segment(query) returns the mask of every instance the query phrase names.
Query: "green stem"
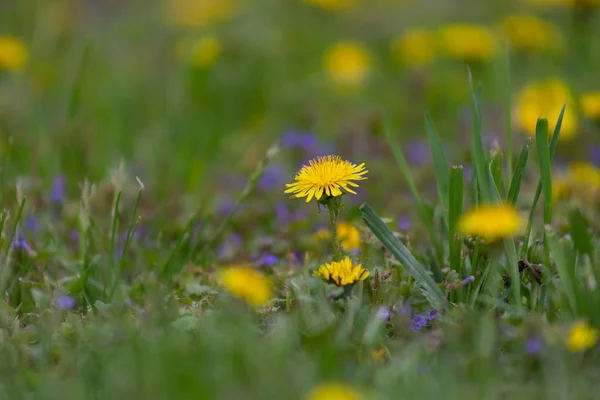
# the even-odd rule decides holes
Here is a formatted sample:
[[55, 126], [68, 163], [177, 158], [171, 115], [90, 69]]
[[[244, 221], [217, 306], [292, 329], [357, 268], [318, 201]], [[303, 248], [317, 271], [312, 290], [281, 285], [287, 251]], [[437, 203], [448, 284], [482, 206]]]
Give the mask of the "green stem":
[[334, 252], [334, 261], [341, 261], [342, 257], [342, 251], [337, 232], [337, 224], [339, 212], [339, 207], [335, 200], [330, 200], [327, 207], [329, 213], [330, 231]]

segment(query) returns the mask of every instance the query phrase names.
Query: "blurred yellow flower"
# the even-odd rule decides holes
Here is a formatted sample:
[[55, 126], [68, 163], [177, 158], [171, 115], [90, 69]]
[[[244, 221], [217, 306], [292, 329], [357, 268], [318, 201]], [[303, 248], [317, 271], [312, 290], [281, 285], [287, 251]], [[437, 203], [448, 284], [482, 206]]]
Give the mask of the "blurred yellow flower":
[[29, 54], [26, 43], [16, 37], [8, 36], [0, 36], [0, 70], [18, 71], [23, 69], [29, 58]]
[[408, 31], [394, 39], [391, 46], [392, 53], [399, 63], [412, 67], [419, 67], [430, 64], [434, 59], [436, 55], [436, 46], [435, 37], [429, 30], [417, 28]]
[[498, 47], [497, 40], [491, 30], [484, 26], [469, 24], [461, 24], [457, 23], [444, 25], [438, 29], [441, 49], [449, 56], [453, 58], [465, 61], [477, 61], [482, 62], [491, 60], [496, 54]]
[[564, 139], [569, 139], [577, 135], [578, 121], [574, 111], [574, 101], [570, 89], [561, 81], [557, 79], [552, 79], [545, 81], [541, 81], [532, 83], [525, 87], [517, 94], [515, 103], [516, 121], [520, 128], [534, 137], [536, 124], [539, 118], [544, 117], [549, 120], [549, 136], [552, 135], [554, 128], [553, 124], [557, 119], [563, 105], [566, 104], [566, 108], [563, 120], [559, 138]]
[[362, 398], [357, 391], [353, 388], [345, 384], [341, 383], [328, 383], [316, 387], [306, 396], [305, 400], [358, 400]]
[[488, 242], [494, 242], [514, 235], [521, 229], [521, 218], [513, 207], [505, 205], [486, 205], [463, 214], [459, 223], [459, 228], [462, 233], [467, 235], [480, 237]]
[[560, 50], [563, 45], [563, 38], [560, 31], [552, 24], [534, 15], [526, 14], [515, 14], [505, 17], [500, 23], [500, 29], [509, 41], [514, 49], [522, 50], [526, 52], [537, 51], [541, 52], [546, 51], [553, 51]]
[[306, 197], [306, 202], [310, 202], [313, 197], [320, 200], [324, 195], [334, 197], [343, 195], [342, 189], [349, 193], [356, 194], [350, 187], [359, 187], [354, 181], [366, 179], [363, 175], [367, 173], [364, 163], [359, 165], [353, 164], [335, 155], [324, 156], [310, 161], [308, 166], [304, 165], [300, 170], [295, 177], [295, 182], [290, 184], [286, 184], [287, 190], [283, 193], [292, 193], [292, 198], [299, 198]]
[[568, 165], [567, 176], [568, 181], [574, 194], [588, 197], [596, 195], [600, 190], [600, 169], [590, 163], [584, 162], [573, 162]]
[[318, 277], [330, 283], [333, 283], [337, 286], [351, 285], [355, 283], [366, 279], [370, 275], [369, 271], [363, 268], [361, 264], [354, 265], [349, 257], [347, 257], [340, 262], [335, 261], [321, 265], [320, 267], [313, 272], [313, 276]]
[[[351, 224], [343, 222], [339, 222], [337, 226], [337, 234], [341, 244], [344, 251], [349, 251], [356, 250], [360, 249], [360, 235], [359, 231], [356, 227]], [[329, 229], [323, 228], [318, 231], [313, 238], [317, 241], [321, 241], [330, 239], [330, 233]]]
[[257, 307], [265, 305], [272, 298], [272, 287], [269, 279], [251, 267], [241, 266], [226, 268], [218, 274], [218, 278], [224, 288], [234, 296], [242, 299], [252, 306]]
[[600, 91], [591, 92], [585, 93], [580, 96], [580, 101], [581, 109], [584, 115], [589, 118], [595, 120], [600, 120]]
[[357, 4], [358, 4], [356, 0], [303, 0], [306, 4], [317, 7], [330, 12], [343, 12], [351, 10], [355, 8]]
[[552, 201], [557, 202], [565, 199], [569, 197], [570, 193], [570, 186], [567, 177], [563, 175], [560, 175], [552, 179]]
[[238, 10], [239, 6], [240, 0], [167, 0], [167, 14], [170, 24], [184, 28], [195, 28], [208, 27], [228, 19]]
[[336, 44], [327, 51], [324, 62], [326, 71], [334, 84], [342, 88], [356, 88], [361, 86], [368, 76], [371, 64], [371, 57], [368, 51], [364, 45], [358, 42], [350, 41], [345, 41]]
[[587, 322], [581, 321], [573, 324], [570, 329], [566, 343], [568, 349], [573, 352], [579, 352], [584, 351], [594, 346], [598, 339], [598, 330], [589, 326]]
[[191, 65], [198, 67], [208, 67], [214, 64], [221, 52], [221, 43], [218, 38], [212, 35], [207, 35], [193, 40], [185, 39], [178, 44], [177, 51], [180, 58], [187, 58]]

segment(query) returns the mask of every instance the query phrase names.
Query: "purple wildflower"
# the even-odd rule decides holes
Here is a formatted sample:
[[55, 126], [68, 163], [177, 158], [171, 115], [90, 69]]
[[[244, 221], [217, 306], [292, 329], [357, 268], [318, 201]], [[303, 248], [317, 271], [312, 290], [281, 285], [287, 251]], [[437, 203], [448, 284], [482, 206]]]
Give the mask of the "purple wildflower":
[[29, 245], [26, 240], [25, 236], [21, 234], [12, 242], [10, 247], [14, 249], [20, 249], [24, 251], [31, 257], [35, 256], [35, 252]]
[[50, 198], [51, 202], [57, 205], [64, 203], [66, 195], [66, 181], [64, 175], [60, 175], [55, 178], [52, 184], [50, 194]]
[[235, 206], [236, 202], [236, 201], [230, 198], [225, 198], [220, 204], [218, 210], [219, 214], [223, 215], [227, 215], [232, 212]]
[[282, 186], [285, 179], [285, 174], [284, 170], [281, 166], [277, 165], [269, 165], [265, 170], [263, 174], [259, 180], [257, 186], [263, 191], [268, 191], [274, 188]]
[[259, 266], [260, 265], [273, 265], [279, 262], [279, 261], [278, 257], [267, 252], [264, 252], [258, 261]]
[[412, 318], [410, 326], [412, 330], [419, 331], [427, 324], [427, 320], [426, 319], [423, 315], [417, 314]]
[[58, 308], [63, 309], [71, 309], [75, 307], [75, 302], [74, 298], [68, 295], [59, 295], [56, 299], [56, 304]]
[[408, 148], [407, 156], [409, 163], [415, 166], [421, 166], [429, 163], [431, 154], [428, 144], [424, 140], [412, 141], [414, 142], [409, 143]]
[[378, 311], [377, 315], [381, 320], [386, 321], [390, 319], [393, 315], [386, 306], [381, 306]]
[[309, 151], [313, 149], [317, 146], [317, 138], [313, 134], [306, 132], [297, 132], [291, 131], [284, 134], [281, 140], [283, 147], [291, 149], [300, 149], [304, 151]]
[[467, 285], [473, 282], [474, 282], [475, 279], [473, 275], [471, 275], [469, 276], [460, 282], [461, 284], [461, 286]]
[[466, 164], [464, 165], [463, 166], [463, 170], [464, 178], [466, 182], [471, 182], [473, 177], [473, 169], [471, 164]]
[[599, 166], [600, 166], [600, 147], [599, 147], [595, 145], [589, 148], [588, 152], [588, 156], [590, 160], [594, 165]]
[[398, 221], [398, 229], [404, 231], [409, 229], [411, 225], [411, 222], [408, 216], [404, 215], [401, 215]]
[[543, 349], [544, 345], [543, 341], [541, 339], [537, 338], [529, 338], [526, 343], [525, 346], [525, 353], [529, 355], [533, 355], [537, 354]]
[[39, 225], [36, 217], [32, 215], [28, 215], [25, 219], [24, 224], [24, 229], [36, 235], [39, 231]]
[[436, 309], [432, 310], [427, 314], [427, 319], [428, 321], [432, 321], [436, 319], [437, 318], [439, 313]]

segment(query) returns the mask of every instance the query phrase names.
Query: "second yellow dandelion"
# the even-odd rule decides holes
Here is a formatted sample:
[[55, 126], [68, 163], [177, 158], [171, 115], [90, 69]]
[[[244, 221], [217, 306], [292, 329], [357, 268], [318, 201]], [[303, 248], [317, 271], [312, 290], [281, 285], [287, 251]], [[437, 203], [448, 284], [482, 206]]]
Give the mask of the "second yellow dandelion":
[[521, 219], [514, 208], [506, 205], [486, 205], [470, 211], [464, 214], [459, 223], [459, 229], [463, 234], [482, 238], [488, 242], [495, 242], [501, 239], [513, 236], [521, 229]]

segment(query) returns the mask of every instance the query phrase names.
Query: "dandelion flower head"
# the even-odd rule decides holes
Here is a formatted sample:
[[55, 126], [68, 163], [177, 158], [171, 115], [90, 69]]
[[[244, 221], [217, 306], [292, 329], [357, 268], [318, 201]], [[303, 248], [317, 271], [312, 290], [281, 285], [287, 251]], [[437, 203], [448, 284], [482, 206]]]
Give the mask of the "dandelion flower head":
[[591, 92], [585, 93], [580, 96], [580, 102], [582, 113], [587, 117], [593, 120], [600, 120], [600, 91]]
[[430, 64], [434, 59], [436, 55], [436, 47], [435, 36], [428, 30], [420, 28], [416, 28], [408, 31], [394, 39], [392, 43], [392, 55], [402, 64], [411, 67], [421, 67]]
[[467, 61], [476, 61], [483, 62], [491, 60], [495, 55], [498, 49], [498, 43], [493, 33], [487, 28], [483, 26], [470, 24], [460, 24], [450, 24], [442, 26], [439, 30], [439, 35], [441, 48], [449, 56], [456, 59]]
[[212, 26], [229, 18], [238, 10], [240, 1], [238, 0], [168, 0], [167, 9], [167, 15], [171, 24], [182, 28], [203, 28]]
[[326, 71], [333, 83], [341, 88], [355, 88], [363, 84], [369, 73], [371, 62], [371, 58], [370, 54], [364, 45], [358, 42], [352, 41], [344, 41], [336, 44], [327, 51], [324, 62]]
[[[341, 222], [337, 224], [337, 235], [344, 251], [349, 251], [358, 250], [360, 247], [360, 234], [358, 229], [353, 225], [345, 222]], [[317, 241], [322, 241], [330, 239], [330, 233], [329, 229], [323, 228], [314, 234], [313, 238]]]
[[459, 223], [459, 228], [462, 233], [467, 235], [480, 237], [488, 242], [494, 242], [515, 235], [521, 227], [521, 219], [514, 208], [506, 205], [486, 205], [470, 211], [463, 215]]
[[0, 70], [17, 71], [22, 70], [28, 60], [29, 56], [28, 50], [26, 44], [21, 40], [15, 37], [7, 36], [0, 36]]
[[[517, 95], [515, 104], [516, 108], [516, 120], [520, 127], [527, 133], [531, 135], [535, 135], [535, 130], [538, 119], [542, 117], [548, 118], [551, 121], [556, 121], [564, 104], [566, 104], [566, 108], [563, 119], [559, 138], [564, 139], [569, 139], [573, 137], [577, 134], [578, 122], [573, 110], [574, 101], [570, 90], [563, 82], [557, 79], [535, 82], [523, 88]], [[550, 129], [550, 136], [554, 128], [551, 124]]]
[[339, 286], [351, 285], [359, 281], [365, 280], [369, 275], [369, 271], [363, 268], [361, 264], [354, 265], [348, 256], [341, 261], [335, 261], [321, 265], [320, 267], [313, 272], [313, 276], [318, 277], [324, 280]]
[[588, 323], [583, 321], [573, 323], [569, 331], [566, 343], [568, 349], [573, 352], [580, 352], [588, 349], [594, 346], [598, 339], [598, 330], [590, 327]]
[[563, 38], [559, 30], [552, 24], [534, 15], [528, 14], [513, 14], [504, 18], [500, 23], [500, 29], [511, 44], [513, 48], [524, 51], [535, 51], [539, 52], [548, 51], [560, 50], [563, 44]]
[[271, 283], [268, 278], [251, 267], [242, 266], [240, 267], [231, 267], [224, 270], [219, 273], [219, 279], [224, 288], [234, 296], [242, 299], [252, 306], [259, 307], [264, 305], [272, 298], [272, 288]]
[[308, 400], [358, 400], [362, 398], [355, 389], [347, 385], [340, 383], [328, 383], [316, 387], [312, 390], [305, 399]]
[[342, 189], [349, 193], [356, 194], [351, 187], [358, 187], [355, 181], [366, 179], [363, 175], [368, 172], [365, 168], [365, 164], [356, 165], [342, 159], [338, 156], [330, 155], [309, 161], [309, 164], [302, 167], [295, 177], [295, 182], [290, 184], [286, 184], [287, 189], [284, 193], [291, 193], [293, 198], [301, 198], [306, 197], [306, 202], [310, 202], [313, 197], [320, 200], [324, 195], [334, 197], [339, 196], [343, 194]]

